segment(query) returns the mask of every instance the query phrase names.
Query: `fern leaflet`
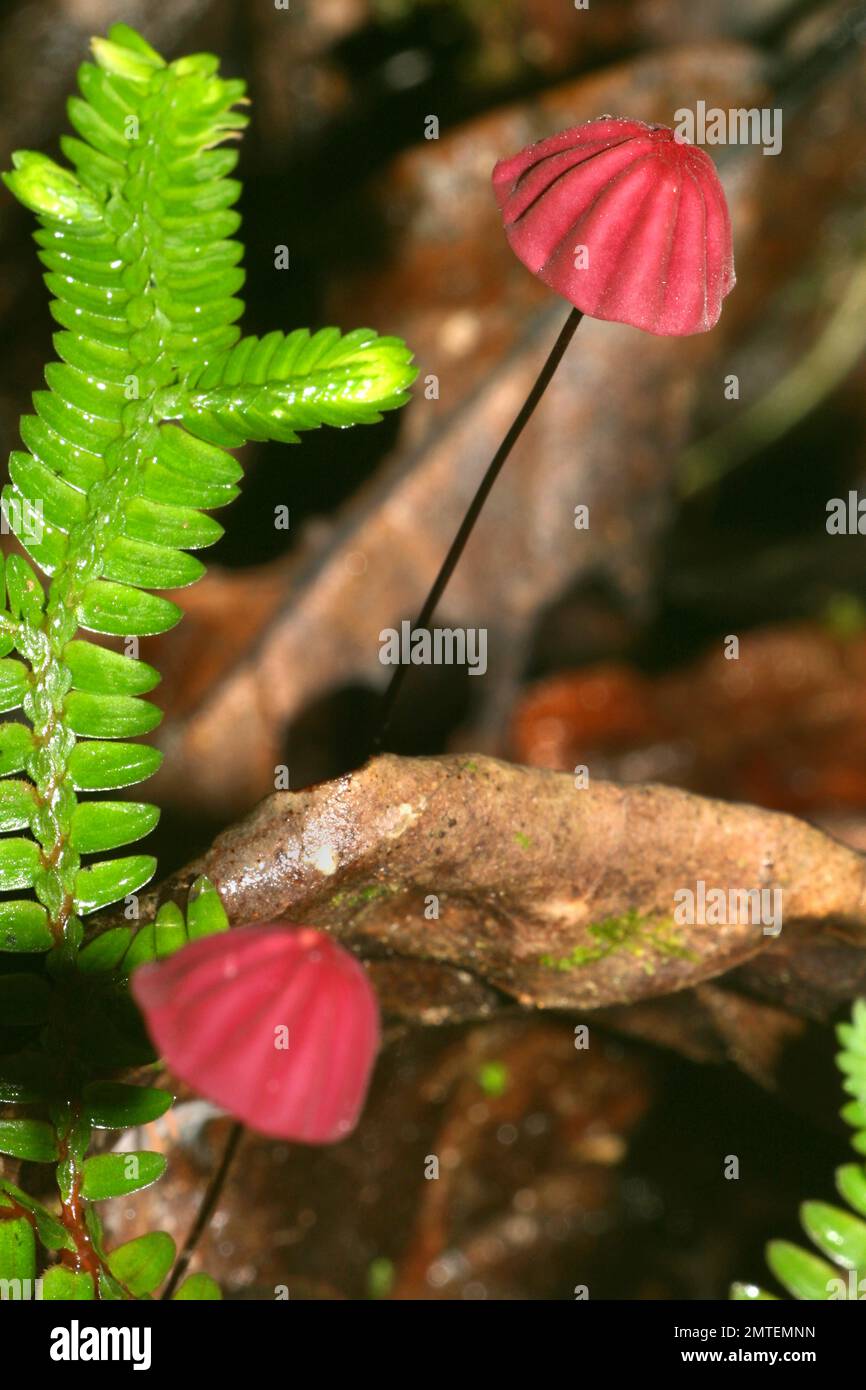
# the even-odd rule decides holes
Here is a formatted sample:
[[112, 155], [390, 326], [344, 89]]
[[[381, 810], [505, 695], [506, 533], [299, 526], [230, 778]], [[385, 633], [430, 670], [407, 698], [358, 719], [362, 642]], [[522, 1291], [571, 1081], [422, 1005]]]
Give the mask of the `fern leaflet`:
[[48, 585], [21, 556], [8, 558], [0, 599], [0, 710], [22, 709], [28, 723], [7, 722], [0, 729], [0, 775], [25, 774], [0, 784], [0, 827], [12, 835], [0, 842], [0, 888], [35, 892], [0, 903], [0, 950], [76, 950], [84, 936], [80, 917], [140, 889], [155, 871], [153, 856], [133, 854], [83, 865], [82, 858], [133, 843], [154, 827], [157, 809], [145, 802], [81, 802], [79, 792], [107, 792], [143, 781], [159, 766], [159, 752], [133, 740], [152, 732], [162, 716], [145, 697], [159, 678], [148, 664], [77, 637], [77, 629], [126, 639], [165, 632], [182, 616], [176, 604], [150, 590], [188, 586], [204, 572], [194, 552], [218, 540], [222, 527], [206, 513], [236, 497], [241, 467], [226, 450], [250, 440], [295, 440], [299, 429], [368, 422], [402, 403], [415, 373], [403, 342], [360, 329], [343, 337], [336, 329], [240, 338], [242, 272], [234, 151], [220, 147], [244, 128], [244, 83], [219, 77], [215, 57], [202, 53], [167, 64], [138, 34], [119, 24], [92, 45], [96, 62], [83, 64], [67, 113], [77, 134], [60, 141], [72, 170], [34, 152], [17, 152], [5, 183], [42, 223], [36, 235], [59, 330], [54, 339], [58, 355], [20, 428], [26, 451], [13, 452], [2, 505], [9, 525]]
[[[861, 1299], [866, 1291], [866, 1219], [866, 1182], [866, 1164], [851, 1163], [840, 1166], [835, 1172], [837, 1190], [853, 1211], [818, 1201], [805, 1201], [800, 1208], [801, 1224], [821, 1254], [815, 1254], [791, 1242], [777, 1240], [767, 1243], [766, 1260], [773, 1274], [795, 1299], [814, 1301]], [[866, 1000], [855, 1001], [851, 1022], [838, 1025], [837, 1034], [841, 1046], [836, 1061], [845, 1078], [842, 1086], [853, 1098], [841, 1110], [842, 1117], [856, 1129], [851, 1143], [858, 1153], [866, 1156]], [[730, 1295], [736, 1300], [767, 1300], [777, 1297], [753, 1283], [734, 1284]]]

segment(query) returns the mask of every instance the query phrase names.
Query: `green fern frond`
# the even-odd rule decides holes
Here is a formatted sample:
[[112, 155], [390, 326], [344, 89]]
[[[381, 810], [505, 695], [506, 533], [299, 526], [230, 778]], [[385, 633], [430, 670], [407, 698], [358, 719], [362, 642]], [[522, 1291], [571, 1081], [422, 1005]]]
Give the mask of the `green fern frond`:
[[342, 338], [337, 329], [240, 339], [242, 270], [234, 152], [220, 146], [244, 130], [244, 82], [220, 78], [216, 57], [203, 53], [168, 63], [131, 29], [119, 24], [92, 45], [96, 62], [82, 65], [67, 114], [77, 134], [60, 141], [71, 170], [36, 152], [17, 152], [4, 182], [42, 223], [36, 237], [59, 330], [54, 340], [58, 355], [20, 428], [26, 451], [13, 452], [2, 502], [6, 522], [47, 582], [20, 556], [9, 557], [0, 591], [0, 710], [21, 709], [25, 722], [7, 722], [0, 730], [0, 775], [24, 774], [0, 790], [2, 829], [27, 833], [0, 841], [0, 887], [35, 893], [0, 904], [0, 950], [75, 950], [84, 936], [80, 917], [141, 888], [154, 873], [155, 859], [141, 853], [82, 866], [82, 854], [100, 854], [136, 840], [154, 827], [158, 811], [146, 802], [81, 804], [78, 794], [131, 787], [157, 770], [160, 753], [133, 741], [156, 728], [161, 713], [142, 697], [157, 683], [157, 673], [134, 655], [115, 653], [76, 636], [78, 629], [128, 639], [164, 632], [180, 619], [181, 609], [153, 589], [186, 587], [204, 572], [194, 551], [215, 543], [223, 528], [205, 512], [233, 501], [242, 469], [226, 448], [261, 439], [293, 440], [298, 429], [372, 421], [403, 402], [415, 373], [403, 343], [361, 329]]
[[[858, 1299], [866, 1296], [866, 1219], [866, 1179], [866, 1166], [852, 1163], [840, 1166], [835, 1175], [837, 1190], [857, 1215], [825, 1202], [807, 1201], [800, 1207], [800, 1219], [805, 1231], [820, 1252], [818, 1256], [788, 1241], [771, 1241], [765, 1253], [769, 1267], [784, 1288], [796, 1299], [814, 1301]], [[843, 1088], [854, 1098], [841, 1109], [841, 1116], [855, 1129], [852, 1145], [859, 1154], [866, 1154], [866, 1000], [855, 1001], [851, 1022], [838, 1025], [836, 1032], [841, 1048], [835, 1062], [844, 1075]], [[731, 1289], [731, 1297], [737, 1300], [769, 1299], [776, 1297], [753, 1284], [740, 1282]]]
[[207, 878], [199, 877], [189, 889], [186, 916], [173, 901], [161, 904], [153, 922], [141, 927], [117, 926], [95, 935], [84, 948], [78, 958], [79, 969], [86, 975], [111, 975], [118, 979], [128, 977], [136, 967], [152, 961], [165, 959], [190, 941], [229, 929], [229, 922], [218, 893]]
[[185, 427], [204, 439], [230, 447], [244, 441], [278, 438], [285, 442], [297, 442], [296, 432], [327, 424], [340, 427], [380, 421], [382, 411], [405, 404], [410, 353], [401, 339], [378, 337], [370, 330], [359, 329], [342, 337], [337, 329], [326, 328], [313, 335], [303, 328], [286, 336], [276, 331], [262, 338], [246, 337], [228, 352], [189, 377], [179, 413]]
[[[18, 152], [4, 183], [40, 219], [36, 239], [60, 330], [54, 340], [58, 355], [20, 428], [25, 449], [12, 452], [3, 516], [28, 556], [0, 557], [0, 713], [20, 712], [0, 725], [0, 892], [0, 951], [46, 953], [43, 965], [0, 975], [0, 1018], [11, 1031], [0, 1071], [0, 1105], [35, 1107], [23, 1117], [0, 1118], [0, 1153], [32, 1163], [55, 1163], [62, 1218], [0, 1178], [0, 1279], [30, 1282], [40, 1264], [64, 1254], [44, 1275], [46, 1300], [148, 1298], [166, 1277], [176, 1252], [166, 1232], [153, 1232], [108, 1251], [94, 1202], [133, 1193], [158, 1179], [167, 1163], [158, 1152], [87, 1154], [93, 1129], [147, 1125], [172, 1103], [167, 1092], [114, 1079], [156, 1059], [126, 985], [131, 971], [229, 925], [218, 894], [204, 878], [192, 885], [185, 910], [166, 902], [149, 925], [94, 926], [85, 941], [82, 917], [141, 889], [155, 871], [152, 855], [102, 856], [140, 841], [157, 824], [158, 808], [144, 801], [86, 798], [137, 784], [157, 770], [161, 754], [140, 740], [157, 728], [162, 714], [147, 698], [159, 674], [139, 658], [135, 638], [167, 631], [182, 614], [159, 590], [188, 586], [204, 572], [193, 552], [215, 543], [223, 529], [207, 513], [236, 497], [241, 468], [226, 450], [253, 439], [294, 440], [299, 429], [369, 422], [404, 402], [415, 373], [403, 342], [361, 329], [343, 336], [335, 329], [240, 339], [240, 258], [234, 152], [221, 147], [243, 129], [243, 83], [219, 78], [217, 59], [204, 53], [167, 64], [138, 34], [120, 24], [92, 44], [96, 63], [84, 63], [68, 111], [76, 135], [60, 141], [71, 169], [33, 152]], [[197, 1273], [176, 1290], [180, 1300], [220, 1298], [214, 1280]], [[78, 634], [80, 630], [126, 640], [122, 654]]]

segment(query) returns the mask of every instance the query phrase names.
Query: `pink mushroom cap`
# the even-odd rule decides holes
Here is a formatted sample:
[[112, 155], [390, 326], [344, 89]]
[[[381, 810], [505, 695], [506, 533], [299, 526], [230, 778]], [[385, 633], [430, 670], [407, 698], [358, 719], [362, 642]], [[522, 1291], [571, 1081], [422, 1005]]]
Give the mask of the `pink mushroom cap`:
[[679, 140], [671, 129], [622, 118], [603, 117], [558, 133], [496, 164], [492, 181], [510, 246], [527, 268], [588, 316], [629, 324], [659, 335], [687, 335], [710, 330], [718, 321], [723, 300], [735, 284], [731, 223], [725, 196], [713, 162], [702, 150]]
[[360, 962], [328, 935], [313, 928], [263, 924], [223, 932], [191, 942], [168, 959], [139, 967], [131, 979], [131, 992], [143, 1014], [150, 1037], [170, 1070], [199, 1094], [221, 1106], [255, 1130], [271, 1136], [314, 1144], [338, 1141], [354, 1128], [365, 1098], [379, 1042], [378, 1008], [375, 993]]

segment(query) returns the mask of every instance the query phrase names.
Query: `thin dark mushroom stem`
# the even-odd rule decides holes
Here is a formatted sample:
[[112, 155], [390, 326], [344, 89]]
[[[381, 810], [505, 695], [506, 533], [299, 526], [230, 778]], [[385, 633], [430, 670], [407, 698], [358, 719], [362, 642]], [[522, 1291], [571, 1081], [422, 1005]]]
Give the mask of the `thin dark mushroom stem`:
[[234, 1122], [231, 1128], [218, 1166], [213, 1174], [181, 1251], [176, 1260], [168, 1282], [161, 1295], [162, 1300], [171, 1299], [187, 1269], [198, 1242], [210, 1221], [220, 1197], [231, 1166], [244, 1133], [244, 1126], [239, 1122]]
[[[411, 631], [426, 628], [460, 559], [484, 505], [504, 465], [541, 399], [583, 317], [581, 310], [572, 308], [531, 390], [489, 465], [479, 485]], [[372, 744], [372, 752], [382, 749], [408, 668], [402, 664], [396, 667], [384, 695], [378, 729]]]

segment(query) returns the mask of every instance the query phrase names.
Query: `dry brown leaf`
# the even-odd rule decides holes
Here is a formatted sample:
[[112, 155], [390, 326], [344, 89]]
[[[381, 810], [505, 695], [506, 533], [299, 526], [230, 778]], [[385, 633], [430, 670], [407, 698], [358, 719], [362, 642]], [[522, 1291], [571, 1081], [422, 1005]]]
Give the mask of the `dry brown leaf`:
[[[279, 793], [266, 800], [251, 816], [220, 836], [206, 855], [166, 885], [162, 896], [180, 896], [196, 874], [206, 872], [218, 888], [234, 924], [276, 919], [325, 927], [387, 972], [390, 1008], [414, 1017], [436, 1007], [436, 967], [445, 967], [457, 1017], [492, 1010], [496, 990], [526, 1006], [597, 1008], [666, 995], [712, 979], [758, 956], [755, 980], [766, 979], [768, 993], [788, 981], [784, 1007], [798, 1010], [794, 963], [810, 950], [815, 969], [801, 972], [809, 1013], [823, 1000], [847, 998], [866, 982], [866, 859], [794, 818], [748, 806], [716, 802], [663, 786], [623, 787], [601, 781], [579, 790], [570, 775], [514, 766], [480, 756], [407, 759], [382, 756], [351, 775], [300, 793]], [[765, 934], [761, 923], [683, 926], [673, 923], [676, 893], [701, 881], [709, 888], [780, 890], [784, 925], [778, 938]], [[404, 966], [408, 972], [407, 1003], [401, 1008], [399, 979]], [[449, 1016], [447, 992], [440, 998], [440, 1021]], [[156, 893], [143, 901], [152, 913]]]

